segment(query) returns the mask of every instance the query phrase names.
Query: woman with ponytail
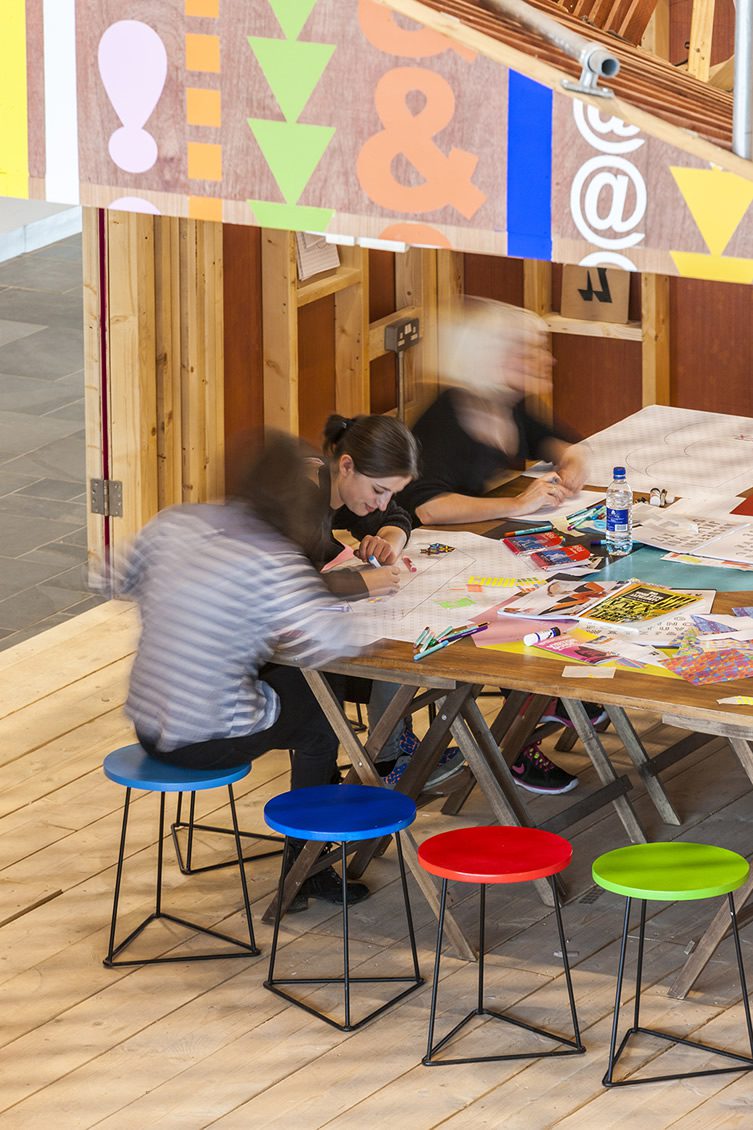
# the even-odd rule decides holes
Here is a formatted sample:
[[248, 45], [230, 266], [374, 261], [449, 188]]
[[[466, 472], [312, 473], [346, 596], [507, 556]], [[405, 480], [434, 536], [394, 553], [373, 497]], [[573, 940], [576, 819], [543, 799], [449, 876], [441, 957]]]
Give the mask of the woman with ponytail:
[[363, 563], [375, 558], [381, 567], [328, 574], [327, 583], [331, 590], [349, 599], [391, 593], [399, 588], [399, 571], [396, 564], [411, 532], [411, 520], [407, 512], [394, 503], [393, 495], [407, 486], [418, 475], [418, 454], [416, 442], [408, 428], [395, 418], [378, 415], [364, 415], [349, 419], [335, 413], [327, 419], [324, 430], [324, 460], [312, 466], [312, 524], [307, 549], [314, 564], [320, 569], [337, 556], [343, 548], [333, 535], [335, 529], [347, 530], [359, 543], [354, 553]]

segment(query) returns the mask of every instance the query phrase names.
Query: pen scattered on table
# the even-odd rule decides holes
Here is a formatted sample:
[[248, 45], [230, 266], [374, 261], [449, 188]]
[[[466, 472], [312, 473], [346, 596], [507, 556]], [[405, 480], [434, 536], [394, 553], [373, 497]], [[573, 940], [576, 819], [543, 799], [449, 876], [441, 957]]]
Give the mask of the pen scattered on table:
[[504, 534], [504, 537], [512, 537], [530, 534], [547, 532], [553, 529], [552, 523], [548, 522], [535, 526], [528, 527], [524, 529], [520, 529], [509, 531]]
[[459, 640], [481, 632], [488, 628], [488, 622], [483, 622], [479, 624], [470, 624], [455, 628], [451, 627], [443, 629], [438, 635], [434, 635], [428, 626], [421, 632], [414, 644], [414, 661], [418, 661]]
[[408, 556], [402, 556], [403, 563], [410, 573], [414, 574], [418, 571], [416, 567], [412, 561]]

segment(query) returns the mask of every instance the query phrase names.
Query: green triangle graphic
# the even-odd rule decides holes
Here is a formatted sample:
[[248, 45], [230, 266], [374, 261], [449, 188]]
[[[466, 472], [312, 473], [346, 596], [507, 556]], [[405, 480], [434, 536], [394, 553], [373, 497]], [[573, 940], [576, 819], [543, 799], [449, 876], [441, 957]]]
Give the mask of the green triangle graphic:
[[291, 231], [325, 231], [334, 214], [332, 209], [301, 206], [252, 200], [247, 201], [254, 214], [258, 226], [270, 228], [279, 228]]
[[291, 41], [248, 36], [248, 42], [287, 121], [296, 121], [318, 83], [335, 49], [334, 45]]
[[286, 38], [293, 40], [297, 39], [311, 12], [316, 5], [317, 0], [269, 0], [270, 5]]
[[248, 124], [268, 163], [285, 201], [290, 204], [296, 203], [318, 164], [335, 131], [334, 127], [273, 121], [248, 118]]

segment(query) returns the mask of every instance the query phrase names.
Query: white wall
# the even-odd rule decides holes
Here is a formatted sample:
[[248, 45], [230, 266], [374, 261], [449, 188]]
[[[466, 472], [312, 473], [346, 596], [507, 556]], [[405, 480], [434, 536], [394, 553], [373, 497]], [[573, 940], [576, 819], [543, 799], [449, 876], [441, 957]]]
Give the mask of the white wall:
[[81, 231], [81, 208], [55, 205], [33, 200], [21, 200], [0, 198], [0, 262], [37, 249]]

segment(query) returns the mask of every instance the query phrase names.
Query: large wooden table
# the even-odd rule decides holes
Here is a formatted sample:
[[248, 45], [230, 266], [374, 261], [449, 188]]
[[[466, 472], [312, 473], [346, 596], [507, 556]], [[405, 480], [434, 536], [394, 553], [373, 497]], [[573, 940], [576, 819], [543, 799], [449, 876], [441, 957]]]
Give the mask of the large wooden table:
[[[438, 702], [437, 714], [398, 788], [417, 798], [442, 752], [451, 738], [460, 748], [497, 821], [524, 824], [531, 823], [508, 766], [506, 741], [514, 752], [531, 726], [530, 715], [553, 697], [561, 697], [602, 784], [600, 788], [541, 826], [559, 832], [598, 807], [611, 806], [630, 840], [641, 843], [646, 837], [631, 803], [629, 778], [617, 775], [581, 703], [595, 698], [606, 707], [616, 732], [643, 778], [649, 794], [665, 823], [680, 824], [660, 781], [656, 763], [663, 767], [718, 735], [729, 738], [753, 784], [753, 712], [744, 707], [721, 706], [717, 698], [752, 692], [750, 679], [699, 688], [680, 680], [619, 670], [610, 681], [563, 678], [563, 661], [478, 647], [466, 639], [416, 664], [410, 644], [384, 639], [365, 656], [328, 665], [327, 670], [397, 683], [402, 687], [366, 743], [362, 743], [321, 671], [305, 671], [306, 677], [335, 730], [352, 765], [350, 779], [375, 786], [384, 784], [374, 765], [378, 752], [399, 718], [431, 700]], [[628, 718], [632, 710], [649, 711], [693, 733], [668, 751], [649, 760]], [[321, 845], [309, 844], [299, 858], [287, 883], [285, 901], [292, 896], [320, 855]], [[505, 705], [490, 726], [475, 701], [483, 687], [508, 689]], [[406, 835], [406, 860], [432, 907], [437, 908], [437, 893], [432, 881], [417, 864], [415, 843]], [[450, 912], [446, 919], [448, 934], [457, 952], [474, 957], [473, 947]], [[726, 613], [735, 604], [753, 603], [753, 593], [718, 594], [713, 610]], [[351, 864], [354, 874], [360, 873], [374, 846], [359, 853]], [[679, 979], [674, 991], [686, 993], [688, 986]], [[548, 887], [541, 886], [540, 895], [548, 900]], [[702, 942], [695, 953], [705, 952]]]

